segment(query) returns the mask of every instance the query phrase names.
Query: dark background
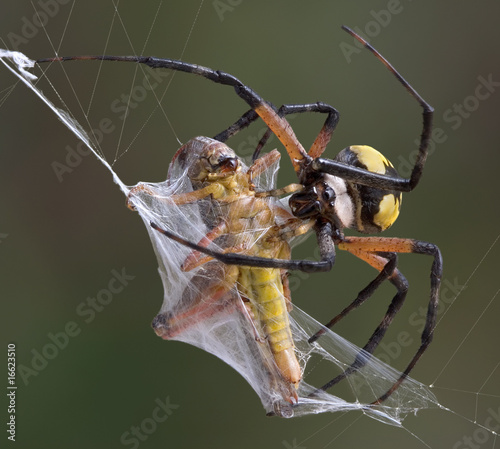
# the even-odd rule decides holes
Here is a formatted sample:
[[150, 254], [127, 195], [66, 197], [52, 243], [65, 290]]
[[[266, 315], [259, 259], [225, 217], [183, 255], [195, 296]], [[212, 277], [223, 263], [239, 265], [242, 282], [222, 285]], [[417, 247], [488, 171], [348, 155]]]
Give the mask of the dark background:
[[[124, 207], [124, 198], [103, 166], [91, 155], [72, 161], [71, 171], [57, 178], [53, 163], [66, 164], [67, 147], [76, 148], [77, 140], [33, 94], [20, 84], [5, 98], [16, 79], [1, 66], [0, 151], [2, 342], [17, 344], [17, 364], [31, 367], [34, 351], [40, 352], [73, 321], [79, 330], [46, 366], [27, 378], [27, 386], [17, 375], [17, 445], [24, 448], [85, 447], [120, 448], [122, 435], [143, 424], [152, 431], [138, 447], [263, 447], [353, 447], [416, 448], [431, 448], [461, 447], [465, 437], [480, 447], [493, 447], [495, 438], [470, 421], [500, 429], [499, 300], [499, 247], [498, 166], [499, 85], [477, 90], [481, 78], [500, 82], [499, 2], [365, 1], [354, 2], [240, 1], [199, 1], [120, 2], [114, 22], [112, 2], [80, 1], [52, 6], [45, 28], [33, 26], [35, 9], [42, 11], [41, 2], [9, 1], [2, 4], [0, 35], [5, 44], [34, 58], [53, 56], [60, 44], [59, 54], [142, 54], [184, 59], [234, 74], [275, 104], [325, 101], [337, 107], [343, 116], [327, 154], [331, 156], [349, 144], [369, 144], [382, 151], [404, 175], [421, 128], [421, 111], [416, 103], [367, 50], [345, 57], [340, 46], [354, 43], [339, 25], [358, 27], [436, 109], [435, 126], [442, 130], [436, 137], [421, 184], [404, 198], [401, 217], [385, 235], [418, 238], [439, 244], [445, 259], [442, 301], [434, 342], [411, 375], [422, 383], [432, 384], [440, 402], [457, 414], [438, 409], [424, 410], [404, 421], [405, 430], [387, 426], [355, 412], [317, 415], [291, 420], [266, 418], [257, 396], [236, 372], [209, 354], [181, 343], [161, 341], [150, 329], [150, 322], [161, 306], [162, 292], [156, 260], [141, 220]], [[159, 97], [169, 85], [160, 110], [152, 93], [139, 101], [124, 124], [116, 103], [145, 77], [134, 65], [79, 62], [64, 66], [85, 110], [92, 95], [91, 127], [107, 117], [116, 129], [104, 137], [101, 146], [109, 161], [120, 155], [114, 167], [126, 183], [163, 180], [179, 139], [183, 142], [196, 135], [215, 135], [247, 109], [231, 90], [185, 74], [163, 76], [154, 94]], [[348, 255], [340, 254], [333, 272], [302, 279], [292, 293], [295, 303], [322, 322], [334, 315], [373, 277], [373, 271]], [[427, 306], [430, 260], [423, 256], [401, 256], [401, 267], [411, 283], [411, 295], [384, 341], [388, 344], [406, 330], [415, 344], [392, 356], [392, 366], [402, 369], [415, 349], [419, 336], [415, 316]], [[388, 287], [334, 330], [362, 346], [387, 306], [392, 290]], [[107, 287], [115, 269], [136, 277], [92, 318], [78, 314], [78, 306]], [[82, 115], [62, 70], [52, 66], [48, 76], [72, 113]], [[293, 118], [291, 122], [307, 148], [322, 124], [319, 116]], [[263, 126], [259, 123], [230, 143], [240, 155], [246, 155]], [[151, 425], [156, 406], [167, 398], [178, 407], [166, 421]], [[312, 238], [293, 252], [297, 258], [314, 254]], [[279, 185], [294, 181], [288, 162], [282, 164]], [[44, 92], [57, 99], [46, 81], [41, 82]], [[6, 405], [2, 405], [2, 422], [7, 422]]]

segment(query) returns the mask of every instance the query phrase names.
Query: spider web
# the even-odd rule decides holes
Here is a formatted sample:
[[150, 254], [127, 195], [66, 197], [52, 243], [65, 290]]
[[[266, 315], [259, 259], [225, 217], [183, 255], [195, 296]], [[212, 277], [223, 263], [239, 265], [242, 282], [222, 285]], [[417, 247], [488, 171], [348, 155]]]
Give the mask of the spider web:
[[[389, 403], [378, 409], [366, 407], [377, 391], [383, 391], [399, 373], [374, 358], [363, 372], [351, 377], [349, 383], [354, 392], [354, 401], [345, 401], [328, 394], [321, 400], [307, 402], [307, 396], [311, 387], [304, 383], [299, 394], [306, 405], [302, 413], [319, 413], [325, 411], [335, 411], [356, 409], [384, 422], [399, 425], [407, 413], [415, 412], [421, 408], [439, 406], [436, 400], [426, 387], [412, 380], [405, 382], [404, 386]], [[295, 307], [292, 313], [292, 323], [297, 346], [301, 352], [301, 361], [305, 366], [316, 365], [318, 359], [329, 367], [344, 368], [350, 363], [360, 350], [331, 332], [321, 345], [312, 349], [303, 344], [307, 336], [318, 329], [319, 324]], [[498, 296], [498, 290], [483, 307], [470, 328], [451, 351], [450, 358], [444, 362], [431, 385], [443, 392], [455, 392], [470, 396], [472, 403], [466, 406], [475, 412], [471, 414], [464, 410], [459, 413], [482, 429], [489, 428], [481, 414], [481, 410], [486, 399], [499, 397], [485, 392], [493, 379], [498, 377], [499, 366], [493, 362], [491, 372], [484, 373], [484, 382], [477, 390], [468, 391], [458, 388], [451, 388], [440, 386], [446, 373], [456, 354], [478, 329], [487, 312], [494, 306]], [[187, 341], [219, 356], [238, 370], [249, 382], [259, 395], [266, 410], [271, 410], [274, 399], [272, 390], [260, 388], [267, 375], [263, 371], [251, 372], [255, 367], [254, 358], [250, 357], [243, 361], [234, 362], [235, 348], [225, 348], [226, 342], [216, 341], [215, 347], [205, 341], [200, 343], [201, 336], [216, 337], [220, 332], [209, 333], [204, 325], [214, 329], [213, 323], [206, 322], [200, 329], [193, 330], [192, 335], [185, 336]], [[162, 278], [167, 296], [168, 289], [174, 289], [173, 297], [178, 297], [180, 291], [190, 285], [190, 277], [170, 285], [165, 273], [169, 270], [176, 272], [181, 259], [174, 261], [171, 256], [164, 258], [163, 253], [168, 254], [170, 246], [175, 244], [151, 231], [148, 225], [150, 218], [158, 218], [158, 205], [149, 205], [140, 211], [157, 252]], [[96, 155], [112, 174], [114, 180], [126, 195], [130, 188], [123, 183], [94, 140], [65, 110], [56, 109], [60, 118]], [[249, 343], [248, 334], [240, 314], [236, 313], [214, 318], [215, 325], [228, 328], [241, 334], [234, 341]], [[175, 220], [171, 224], [163, 215], [162, 224], [180, 232], [186, 229]], [[473, 269], [465, 285], [474, 281], [483, 259]], [[25, 60], [21, 59], [20, 67], [22, 78], [30, 84], [34, 80], [22, 70]], [[497, 249], [498, 236], [489, 248], [485, 248], [484, 258]], [[164, 183], [158, 183], [158, 189], [164, 189], [165, 195], [173, 193], [172, 186]], [[119, 151], [117, 146], [113, 162], [121, 158], [129, 149]], [[2, 57], [18, 57], [13, 54], [3, 52]], [[203, 229], [201, 223], [196, 232], [201, 233]], [[461, 291], [456, 296], [452, 303], [462, 295]], [[441, 319], [453, 308], [449, 307]], [[297, 408], [295, 416], [302, 414]], [[175, 251], [183, 251], [177, 246]]]

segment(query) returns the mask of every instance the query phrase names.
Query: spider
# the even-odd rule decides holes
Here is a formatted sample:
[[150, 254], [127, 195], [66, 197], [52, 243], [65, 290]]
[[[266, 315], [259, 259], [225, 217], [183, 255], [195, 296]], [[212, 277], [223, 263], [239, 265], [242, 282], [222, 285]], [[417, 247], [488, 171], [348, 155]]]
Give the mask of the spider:
[[[402, 192], [409, 192], [417, 186], [424, 169], [432, 127], [433, 109], [381, 54], [363, 38], [344, 25], [344, 30], [357, 40], [383, 63], [423, 109], [423, 126], [417, 158], [409, 179], [403, 178], [383, 155], [371, 147], [363, 145], [353, 145], [343, 150], [333, 159], [321, 158], [339, 121], [339, 113], [334, 107], [322, 102], [306, 104], [287, 104], [277, 108], [231, 74], [176, 60], [141, 56], [80, 56], [39, 59], [37, 63], [74, 60], [103, 60], [141, 63], [155, 69], [169, 69], [199, 75], [215, 83], [232, 86], [238, 96], [251, 107], [237, 121], [213, 138], [223, 143], [261, 117], [269, 129], [258, 144], [253, 159], [257, 159], [263, 146], [273, 132], [288, 152], [302, 189], [291, 196], [289, 204], [295, 217], [313, 221], [321, 256], [319, 261], [272, 259], [233, 253], [222, 253], [196, 244], [151, 223], [154, 228], [168, 237], [226, 264], [314, 272], [331, 270], [335, 261], [335, 248], [347, 251], [366, 262], [379, 271], [378, 275], [364, 288], [352, 302], [308, 339], [311, 343], [351, 311], [364, 303], [384, 281], [388, 280], [396, 288], [396, 292], [382, 320], [349, 368], [319, 389], [326, 390], [363, 366], [376, 349], [405, 300], [409, 283], [397, 267], [397, 254], [402, 253], [426, 254], [432, 257], [430, 296], [426, 321], [421, 337], [420, 346], [396, 382], [372, 404], [379, 404], [389, 397], [406, 378], [432, 341], [435, 325], [443, 260], [439, 248], [431, 243], [407, 238], [363, 237], [344, 236], [344, 227], [364, 233], [378, 233], [390, 227], [399, 215]], [[327, 114], [323, 127], [307, 153], [286, 119], [286, 115], [307, 112]]]

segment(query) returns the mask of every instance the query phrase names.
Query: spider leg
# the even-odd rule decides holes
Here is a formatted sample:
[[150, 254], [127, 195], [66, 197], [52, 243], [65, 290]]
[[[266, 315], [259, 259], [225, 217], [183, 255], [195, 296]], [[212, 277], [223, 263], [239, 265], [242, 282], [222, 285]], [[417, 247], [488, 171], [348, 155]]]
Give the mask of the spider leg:
[[[397, 291], [390, 304], [382, 320], [360, 352], [352, 364], [340, 374], [320, 388], [322, 390], [327, 390], [345, 378], [362, 368], [370, 359], [373, 353], [382, 339], [397, 313], [402, 306], [406, 297], [408, 289], [408, 283], [405, 278], [395, 267], [397, 260], [396, 255], [391, 255], [383, 269], [375, 279], [365, 289], [361, 291], [355, 301], [330, 322], [327, 326], [329, 327], [330, 323], [334, 324], [346, 315], [352, 309], [360, 305], [373, 294], [376, 289], [384, 280], [388, 279], [396, 287]], [[319, 331], [316, 335], [322, 331]]]
[[350, 312], [363, 304], [366, 300], [370, 298], [379, 286], [391, 276], [396, 269], [397, 263], [397, 255], [393, 253], [389, 253], [386, 258], [387, 261], [382, 269], [373, 281], [370, 282], [367, 287], [360, 291], [355, 299], [337, 315], [333, 318], [307, 340], [309, 343], [313, 343], [329, 329], [330, 329]]
[[429, 143], [432, 131], [432, 122], [434, 110], [418, 93], [380, 53], [364, 39], [346, 26], [341, 26], [344, 30], [364, 45], [364, 47], [374, 54], [397, 79], [410, 94], [420, 105], [423, 111], [423, 125], [417, 158], [409, 180], [407, 180], [408, 186], [408, 190], [412, 190], [418, 183], [421, 177], [427, 156]]
[[442, 257], [439, 249], [436, 245], [420, 241], [414, 241], [413, 245], [415, 253], [433, 256], [434, 260], [431, 269], [431, 293], [427, 311], [426, 322], [421, 337], [421, 343], [417, 351], [403, 372], [400, 377], [390, 389], [376, 400], [373, 404], [379, 404], [389, 397], [399, 386], [406, 378], [427, 348], [432, 341], [436, 322], [437, 308], [439, 300], [439, 292], [442, 273]]
[[150, 222], [151, 227], [169, 238], [194, 250], [198, 251], [214, 258], [225, 264], [266, 268], [276, 268], [288, 270], [298, 270], [306, 272], [312, 272], [329, 271], [333, 266], [335, 259], [335, 253], [333, 241], [328, 239], [332, 232], [330, 223], [324, 223], [322, 227], [317, 230], [318, 240], [321, 257], [321, 261], [273, 259], [233, 253], [223, 253], [206, 248], [189, 241], [178, 235], [165, 229], [161, 228], [153, 222]]
[[[348, 237], [338, 245], [339, 249], [346, 250], [367, 262], [379, 270], [383, 270], [390, 262], [386, 262], [383, 268], [381, 264], [388, 256], [381, 257], [376, 254], [381, 252], [408, 253], [423, 254], [432, 256], [434, 260], [431, 269], [431, 279], [430, 298], [428, 306], [426, 322], [421, 337], [421, 343], [416, 353], [400, 376], [389, 390], [372, 403], [379, 404], [390, 396], [401, 384], [411, 371], [432, 340], [435, 325], [442, 269], [442, 258], [438, 247], [431, 243], [410, 239], [371, 237]], [[363, 348], [364, 352], [360, 353], [352, 365], [336, 378], [324, 385], [321, 389], [325, 390], [360, 368], [364, 365], [380, 342], [396, 314], [403, 304], [408, 288], [408, 284], [405, 278], [397, 269], [393, 268], [392, 274], [387, 278], [397, 288], [397, 294], [393, 299], [383, 319]]]
[[[337, 110], [330, 105], [322, 102], [316, 102], [318, 103], [304, 104], [290, 104], [282, 105], [278, 111], [278, 115], [281, 117], [291, 114], [310, 112], [316, 112], [328, 114], [323, 126], [308, 153], [309, 156], [313, 158], [319, 157], [324, 151], [331, 138], [334, 131], [338, 123], [340, 116]], [[259, 156], [261, 150], [272, 134], [271, 129], [268, 129], [259, 142], [253, 156], [253, 160], [256, 160]]]
[[369, 174], [365, 170], [353, 167], [334, 161], [326, 159], [318, 158], [313, 161], [312, 166], [314, 170], [327, 173], [338, 176], [350, 181], [379, 188], [386, 190], [395, 190], [405, 192], [413, 190], [420, 180], [428, 153], [428, 149], [431, 136], [432, 128], [433, 109], [418, 93], [378, 51], [360, 36], [347, 27], [343, 26], [342, 28], [361, 43], [366, 48], [375, 55], [396, 78], [410, 94], [419, 104], [422, 108], [423, 112], [423, 124], [417, 157], [409, 179], [403, 178], [393, 178], [378, 174]]
[[[309, 157], [308, 156], [295, 134], [289, 123], [283, 118], [279, 116], [275, 107], [270, 103], [265, 101], [254, 91], [234, 76], [225, 72], [212, 69], [198, 65], [172, 59], [140, 56], [120, 56], [97, 55], [93, 56], [81, 56], [59, 57], [40, 59], [35, 62], [39, 63], [75, 60], [101, 60], [123, 62], [134, 62], [146, 65], [154, 69], [169, 69], [198, 75], [218, 84], [232, 86], [239, 97], [244, 100], [269, 127], [285, 147], [297, 172], [300, 168], [301, 162]], [[253, 114], [249, 112], [242, 117], [243, 122], [255, 120]], [[244, 125], [238, 124], [235, 129]]]
[[214, 139], [222, 142], [226, 142], [230, 138], [236, 134], [243, 129], [247, 127], [252, 123], [260, 117], [252, 108], [246, 112], [233, 124], [223, 131], [214, 136]]

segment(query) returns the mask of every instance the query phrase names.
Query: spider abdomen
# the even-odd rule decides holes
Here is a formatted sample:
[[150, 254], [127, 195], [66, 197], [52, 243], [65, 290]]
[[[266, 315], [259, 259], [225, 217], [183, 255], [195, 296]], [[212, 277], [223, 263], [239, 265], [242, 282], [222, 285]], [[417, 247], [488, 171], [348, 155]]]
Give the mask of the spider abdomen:
[[[402, 199], [401, 191], [385, 190], [360, 184], [350, 181], [346, 181], [348, 192], [354, 205], [355, 214], [350, 227], [362, 233], [378, 233], [390, 227], [395, 221], [399, 215]], [[395, 178], [399, 177], [397, 171], [388, 159], [372, 147], [364, 145], [353, 145], [341, 151], [334, 160], [373, 172]]]

